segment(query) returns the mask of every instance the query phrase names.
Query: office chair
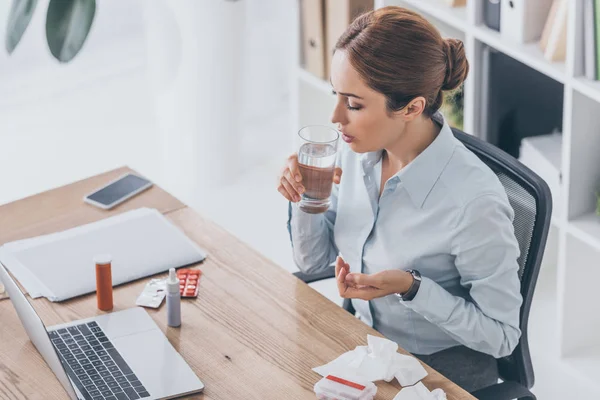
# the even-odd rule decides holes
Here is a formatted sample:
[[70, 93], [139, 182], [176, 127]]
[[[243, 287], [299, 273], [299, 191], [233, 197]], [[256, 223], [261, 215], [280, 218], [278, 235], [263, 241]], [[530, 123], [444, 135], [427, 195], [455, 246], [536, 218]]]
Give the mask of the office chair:
[[[513, 157], [489, 143], [453, 128], [453, 135], [495, 172], [504, 187], [515, 214], [513, 223], [514, 231], [520, 247], [520, 256], [518, 260], [523, 302], [520, 311], [520, 327], [522, 334], [519, 343], [511, 355], [497, 359], [500, 376], [503, 382], [477, 391], [471, 394], [481, 400], [506, 400], [510, 399], [529, 400], [537, 400], [530, 390], [534, 383], [534, 376], [528, 343], [527, 329], [529, 313], [549, 230], [552, 207], [552, 199], [548, 185], [536, 174]], [[330, 266], [326, 271], [317, 274], [309, 275], [296, 271], [295, 276], [307, 283], [334, 277], [334, 267]], [[349, 299], [345, 299], [342, 307], [351, 313], [356, 314]]]

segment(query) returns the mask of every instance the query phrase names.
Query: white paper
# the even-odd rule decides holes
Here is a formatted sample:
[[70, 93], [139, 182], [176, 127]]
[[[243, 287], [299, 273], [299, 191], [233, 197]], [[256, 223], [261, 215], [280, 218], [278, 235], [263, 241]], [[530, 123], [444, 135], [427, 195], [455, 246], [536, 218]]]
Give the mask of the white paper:
[[384, 338], [368, 335], [368, 346], [358, 346], [353, 350], [345, 353], [329, 363], [312, 369], [322, 376], [332, 375], [341, 376], [360, 376], [373, 382], [380, 380], [388, 382], [396, 378], [402, 386], [411, 386], [427, 376], [427, 372], [416, 358], [397, 353], [398, 347], [397, 343]]
[[410, 387], [405, 387], [395, 396], [393, 400], [446, 400], [447, 398], [445, 392], [441, 389], [436, 389], [430, 392], [423, 384], [424, 383], [420, 382], [415, 385]]
[[99, 254], [110, 254], [112, 258], [112, 277], [114, 286], [165, 271], [172, 267], [179, 267], [202, 261], [206, 253], [155, 209], [141, 208], [92, 223], [61, 232], [5, 244], [0, 250], [0, 260], [15, 276], [33, 298], [44, 296], [53, 301], [62, 301], [79, 295], [95, 292], [95, 265], [92, 258]]

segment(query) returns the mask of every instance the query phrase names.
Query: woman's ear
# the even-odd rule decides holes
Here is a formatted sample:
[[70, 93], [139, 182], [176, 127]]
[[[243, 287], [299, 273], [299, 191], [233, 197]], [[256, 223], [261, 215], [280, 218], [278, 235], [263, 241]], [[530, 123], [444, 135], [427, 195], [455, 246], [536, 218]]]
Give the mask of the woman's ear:
[[411, 121], [420, 116], [423, 112], [426, 106], [426, 100], [423, 96], [419, 96], [410, 101], [408, 105], [407, 105], [400, 111], [401, 115], [405, 122]]

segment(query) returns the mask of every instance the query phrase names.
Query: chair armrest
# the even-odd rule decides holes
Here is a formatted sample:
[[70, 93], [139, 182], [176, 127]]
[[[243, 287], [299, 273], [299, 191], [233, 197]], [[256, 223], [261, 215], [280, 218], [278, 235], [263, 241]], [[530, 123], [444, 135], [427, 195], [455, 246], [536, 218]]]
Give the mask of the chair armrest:
[[536, 400], [535, 395], [529, 391], [526, 387], [516, 382], [507, 381], [484, 388], [471, 393], [475, 398], [482, 400], [505, 400], [520, 399]]
[[306, 283], [310, 283], [318, 281], [335, 277], [335, 269], [333, 266], [329, 266], [323, 271], [318, 273], [312, 274], [307, 274], [300, 271], [295, 272], [292, 274]]

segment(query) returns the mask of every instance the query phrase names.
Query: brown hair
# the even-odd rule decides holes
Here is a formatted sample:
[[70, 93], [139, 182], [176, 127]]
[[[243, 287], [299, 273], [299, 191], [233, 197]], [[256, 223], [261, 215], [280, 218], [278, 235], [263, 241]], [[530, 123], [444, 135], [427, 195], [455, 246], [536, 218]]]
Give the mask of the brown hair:
[[437, 29], [420, 15], [404, 8], [393, 6], [389, 6], [363, 14], [353, 21], [338, 41], [335, 48], [346, 51], [350, 62], [369, 87], [387, 96], [387, 107], [390, 112], [400, 110], [416, 97], [423, 96], [427, 102], [424, 114], [430, 117], [440, 108], [443, 102], [442, 91], [455, 89], [463, 83], [469, 73], [469, 66], [462, 41], [454, 39], [443, 39]]

